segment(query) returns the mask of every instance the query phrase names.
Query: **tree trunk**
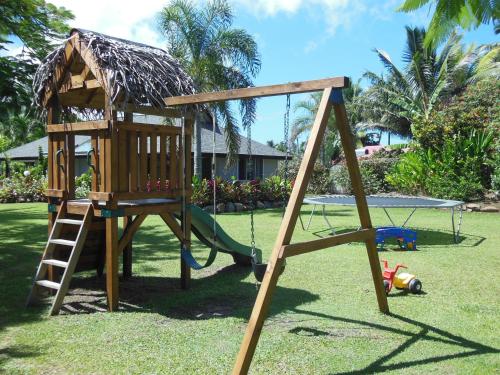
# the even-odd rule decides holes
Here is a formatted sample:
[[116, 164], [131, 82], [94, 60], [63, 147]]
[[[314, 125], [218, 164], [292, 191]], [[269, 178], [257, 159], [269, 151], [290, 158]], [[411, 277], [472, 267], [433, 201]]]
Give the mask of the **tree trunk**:
[[195, 119], [194, 126], [194, 159], [193, 157], [194, 162], [194, 166], [193, 175], [201, 179], [202, 177], [202, 140], [201, 133], [202, 123], [201, 118], [197, 112]]

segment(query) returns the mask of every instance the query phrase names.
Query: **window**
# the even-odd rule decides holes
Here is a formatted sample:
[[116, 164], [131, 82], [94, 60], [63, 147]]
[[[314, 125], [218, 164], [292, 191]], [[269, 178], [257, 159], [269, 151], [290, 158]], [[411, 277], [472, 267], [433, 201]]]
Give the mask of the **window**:
[[239, 167], [238, 180], [251, 180], [257, 178], [262, 179], [263, 175], [263, 158], [254, 157], [252, 158], [253, 164], [253, 168], [250, 168], [250, 161], [248, 157], [239, 157]]

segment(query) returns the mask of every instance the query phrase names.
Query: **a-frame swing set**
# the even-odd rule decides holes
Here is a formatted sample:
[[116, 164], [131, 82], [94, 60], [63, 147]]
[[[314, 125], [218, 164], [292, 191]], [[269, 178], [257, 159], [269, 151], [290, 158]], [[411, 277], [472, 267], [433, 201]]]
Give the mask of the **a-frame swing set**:
[[[166, 106], [201, 104], [222, 101], [309, 92], [323, 90], [322, 97], [315, 120], [299, 170], [267, 267], [233, 370], [233, 374], [246, 374], [250, 366], [281, 270], [286, 258], [351, 242], [365, 242], [379, 308], [381, 312], [388, 313], [389, 309], [383, 283], [380, 264], [375, 243], [375, 230], [372, 226], [354, 147], [354, 141], [349, 126], [341, 89], [350, 85], [347, 77], [338, 77], [329, 79], [288, 84], [232, 90], [221, 92], [205, 93], [179, 97], [165, 98]], [[306, 191], [332, 109], [333, 109], [352, 184], [361, 226], [359, 230], [310, 241], [290, 244]]]

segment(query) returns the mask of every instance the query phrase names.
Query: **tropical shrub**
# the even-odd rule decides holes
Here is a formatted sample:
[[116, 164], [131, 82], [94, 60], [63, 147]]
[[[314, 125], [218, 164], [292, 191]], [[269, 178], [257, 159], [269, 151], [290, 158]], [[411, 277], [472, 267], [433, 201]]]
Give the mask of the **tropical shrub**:
[[91, 191], [91, 187], [92, 179], [91, 171], [89, 168], [89, 170], [81, 175], [75, 178], [75, 195], [77, 199], [86, 198], [87, 198], [90, 191]]
[[420, 194], [447, 199], [471, 200], [482, 196], [484, 189], [490, 186], [491, 167], [490, 162], [494, 134], [490, 132], [473, 130], [466, 138], [459, 135], [445, 140], [442, 148], [418, 148], [404, 155], [387, 176], [386, 180], [397, 190], [404, 193], [420, 195]]
[[258, 201], [267, 201], [269, 202], [282, 201], [290, 195], [291, 185], [290, 181], [285, 185], [283, 180], [278, 176], [273, 176], [261, 181], [258, 179], [244, 182], [236, 181], [227, 181], [217, 176], [215, 185], [212, 180], [200, 179], [194, 176], [192, 185], [193, 189], [192, 200], [194, 204], [203, 207], [213, 204], [213, 192], [214, 184], [216, 187], [216, 197], [217, 203], [242, 203], [246, 205], [254, 204]]
[[[330, 169], [317, 161], [314, 166], [310, 181], [307, 190], [308, 193], [313, 194], [325, 194], [331, 192], [332, 188], [332, 181], [330, 175]], [[295, 158], [289, 161], [287, 172], [288, 177], [288, 181], [295, 181], [297, 176], [301, 161], [301, 158]], [[284, 163], [280, 163], [279, 172], [279, 176], [284, 176], [284, 170], [285, 166]]]
[[468, 86], [463, 93], [452, 98], [449, 102], [442, 105], [430, 114], [428, 118], [419, 118], [414, 121], [412, 127], [414, 139], [424, 148], [438, 148], [442, 147], [446, 139], [452, 138], [462, 134], [469, 134], [473, 131], [487, 130], [499, 134], [500, 132], [500, 82], [493, 80], [489, 81], [485, 80]]
[[0, 192], [0, 202], [4, 203], [25, 202], [30, 202], [45, 201], [45, 197], [44, 193], [47, 188], [47, 179], [44, 177], [39, 178], [36, 176], [31, 175], [25, 176], [22, 174], [16, 174], [11, 177], [5, 178], [1, 181]]
[[[360, 171], [363, 184], [366, 194], [373, 194], [382, 193], [390, 191], [391, 187], [386, 180], [386, 175], [398, 161], [398, 157], [389, 157], [375, 156], [376, 154], [370, 158], [359, 160]], [[353, 194], [352, 187], [347, 167], [344, 161], [332, 169], [332, 179], [336, 187], [340, 189], [342, 193]]]

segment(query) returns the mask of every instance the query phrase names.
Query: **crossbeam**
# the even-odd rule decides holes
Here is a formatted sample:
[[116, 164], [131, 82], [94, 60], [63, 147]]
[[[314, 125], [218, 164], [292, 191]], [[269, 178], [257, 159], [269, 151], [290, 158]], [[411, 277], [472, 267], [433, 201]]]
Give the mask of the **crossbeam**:
[[368, 240], [374, 240], [375, 236], [375, 229], [371, 228], [361, 229], [357, 231], [345, 233], [311, 241], [297, 243], [286, 245], [282, 247], [282, 257], [289, 257], [327, 248], [353, 242], [364, 242]]
[[215, 92], [201, 93], [192, 95], [178, 96], [165, 98], [164, 101], [167, 106], [173, 106], [193, 104], [199, 104], [222, 101], [256, 98], [290, 94], [306, 93], [310, 92], [319, 91], [328, 88], [344, 88], [349, 86], [349, 78], [341, 76], [337, 77], [315, 80], [294, 82], [290, 83], [265, 86], [252, 87], [237, 89]]

